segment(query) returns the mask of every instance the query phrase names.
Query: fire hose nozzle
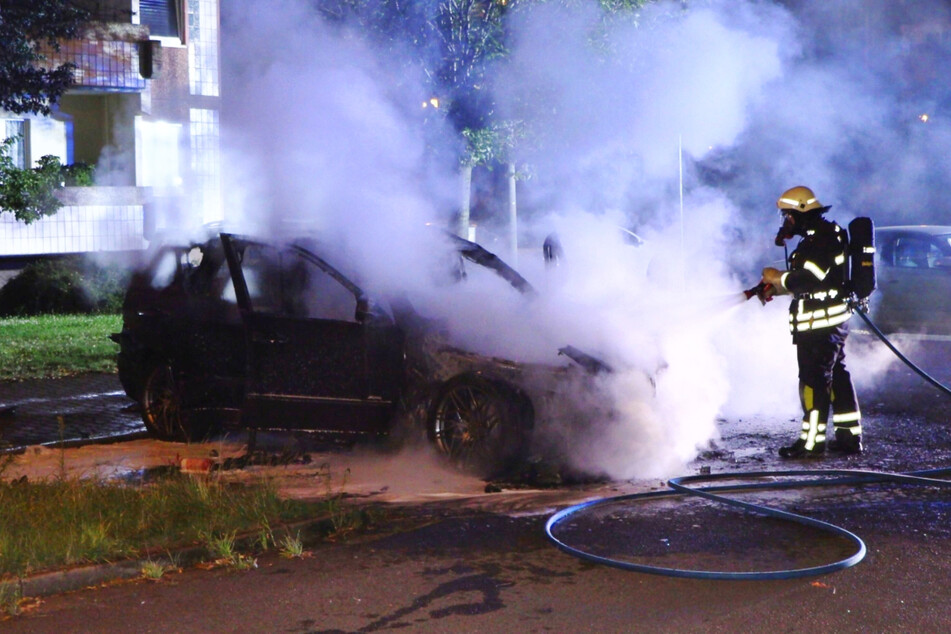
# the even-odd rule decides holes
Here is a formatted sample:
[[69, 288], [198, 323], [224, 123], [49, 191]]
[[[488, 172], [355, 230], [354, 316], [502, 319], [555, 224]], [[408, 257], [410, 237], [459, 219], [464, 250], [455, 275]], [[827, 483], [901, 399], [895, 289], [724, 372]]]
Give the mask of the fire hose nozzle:
[[764, 282], [760, 282], [759, 284], [749, 289], [742, 291], [747, 301], [755, 295], [763, 305], [772, 300], [773, 296], [772, 292], [773, 288], [771, 284]]

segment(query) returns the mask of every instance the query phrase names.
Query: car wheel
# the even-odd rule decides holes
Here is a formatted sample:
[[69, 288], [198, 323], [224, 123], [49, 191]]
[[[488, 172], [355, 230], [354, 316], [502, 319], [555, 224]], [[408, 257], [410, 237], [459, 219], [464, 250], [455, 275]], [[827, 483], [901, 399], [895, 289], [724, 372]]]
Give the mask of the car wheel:
[[428, 426], [429, 437], [440, 452], [447, 456], [452, 463], [463, 470], [485, 476], [492, 475], [507, 467], [524, 453], [531, 424], [530, 407], [526, 397], [511, 386], [472, 375], [463, 375], [446, 382], [433, 400]]
[[138, 358], [126, 353], [120, 352], [117, 356], [117, 367], [119, 380], [127, 396], [136, 401], [141, 401], [143, 386], [148, 368], [144, 360], [139, 356]]
[[147, 373], [142, 390], [141, 404], [143, 421], [149, 433], [157, 439], [189, 442], [195, 440], [201, 440], [207, 435], [208, 430], [195, 425], [183, 407], [182, 389], [173, 369], [168, 363], [158, 362], [153, 365], [151, 371]]

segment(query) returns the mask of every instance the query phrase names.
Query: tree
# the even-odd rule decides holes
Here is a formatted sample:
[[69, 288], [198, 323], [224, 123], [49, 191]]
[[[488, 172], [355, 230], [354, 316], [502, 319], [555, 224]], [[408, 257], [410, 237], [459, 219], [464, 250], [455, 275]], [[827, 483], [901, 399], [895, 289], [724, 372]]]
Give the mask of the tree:
[[500, 128], [494, 123], [494, 104], [486, 84], [491, 62], [507, 55], [503, 16], [517, 3], [529, 0], [315, 0], [317, 7], [326, 18], [339, 24], [356, 25], [387, 53], [388, 59], [398, 59], [421, 70], [428, 83], [425, 104], [434, 106], [439, 113], [438, 118], [446, 117], [461, 138], [459, 164], [461, 187], [458, 213], [453, 224], [453, 231], [462, 237], [468, 236], [472, 168], [476, 166], [492, 166], [506, 151], [500, 143]]
[[462, 187], [459, 210], [454, 229], [457, 234], [463, 237], [467, 237], [469, 221], [472, 169], [477, 166], [483, 166], [491, 170], [496, 164], [504, 164], [506, 168], [506, 178], [508, 185], [508, 220], [509, 224], [508, 247], [514, 263], [517, 256], [517, 223], [516, 180], [526, 177], [517, 170], [515, 152], [517, 145], [527, 137], [526, 125], [522, 122], [509, 120], [479, 128], [465, 128], [462, 133], [466, 141], [466, 151], [460, 162], [460, 173]]
[[68, 0], [3, 0], [0, 4], [0, 108], [18, 114], [27, 113], [49, 115], [52, 107], [73, 82], [73, 65], [68, 63], [50, 69], [42, 65], [46, 58], [42, 51], [45, 46], [59, 51], [60, 40], [76, 37], [80, 28], [89, 18], [88, 12], [75, 6]]
[[55, 214], [62, 205], [54, 193], [65, 185], [63, 169], [57, 156], [47, 155], [40, 158], [37, 167], [22, 169], [17, 167], [10, 156], [10, 149], [16, 138], [12, 137], [0, 143], [0, 212], [12, 212], [17, 220], [29, 224], [43, 217]]
[[[516, 211], [515, 184], [520, 172], [515, 162], [518, 147], [528, 133], [523, 122], [500, 120], [491, 94], [492, 67], [508, 55], [509, 36], [506, 17], [514, 11], [550, 1], [570, 6], [587, 4], [591, 0], [314, 0], [324, 16], [343, 24], [356, 24], [382, 48], [400, 58], [422, 70], [429, 81], [430, 94], [424, 97], [446, 116], [462, 139], [459, 156], [460, 195], [458, 212], [453, 222], [453, 230], [463, 238], [468, 235], [472, 171], [477, 165], [490, 169], [503, 164], [507, 170], [509, 237], [510, 249], [516, 250]], [[655, 0], [598, 0], [606, 23], [614, 19], [640, 20], [640, 9]], [[605, 42], [597, 42], [599, 33], [592, 33], [592, 45], [605, 47]], [[681, 0], [681, 9], [686, 8], [686, 0]]]

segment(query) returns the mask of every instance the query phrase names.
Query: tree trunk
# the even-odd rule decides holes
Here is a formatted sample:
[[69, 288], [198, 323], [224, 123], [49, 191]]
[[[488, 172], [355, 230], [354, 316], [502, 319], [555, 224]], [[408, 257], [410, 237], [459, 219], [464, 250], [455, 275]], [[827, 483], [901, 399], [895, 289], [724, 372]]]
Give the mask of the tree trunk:
[[507, 166], [508, 194], [509, 237], [510, 259], [510, 266], [517, 267], [518, 262], [517, 214], [516, 187], [516, 171], [514, 162], [509, 162]]
[[472, 165], [468, 164], [462, 164], [460, 168], [460, 190], [459, 207], [455, 225], [453, 229], [455, 234], [465, 239], [469, 239], [470, 212], [471, 196]]

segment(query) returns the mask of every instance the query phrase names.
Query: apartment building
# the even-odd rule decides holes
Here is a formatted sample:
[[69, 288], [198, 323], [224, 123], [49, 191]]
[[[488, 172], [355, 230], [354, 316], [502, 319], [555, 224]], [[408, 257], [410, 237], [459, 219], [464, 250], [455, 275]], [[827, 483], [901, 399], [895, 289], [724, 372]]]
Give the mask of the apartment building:
[[83, 162], [96, 165], [96, 187], [65, 188], [59, 197], [65, 205], [54, 215], [27, 225], [16, 220], [11, 213], [0, 213], [0, 259], [55, 254], [130, 251], [144, 248], [152, 234], [163, 229], [216, 221], [222, 218], [219, 148], [219, 0], [75, 0], [93, 16], [78, 39], [63, 42], [60, 51], [48, 55], [51, 64], [75, 63], [74, 86], [63, 96], [51, 116], [18, 115], [0, 110], [0, 137], [21, 136], [13, 155], [21, 166], [33, 166], [42, 155], [57, 155], [63, 164]]

